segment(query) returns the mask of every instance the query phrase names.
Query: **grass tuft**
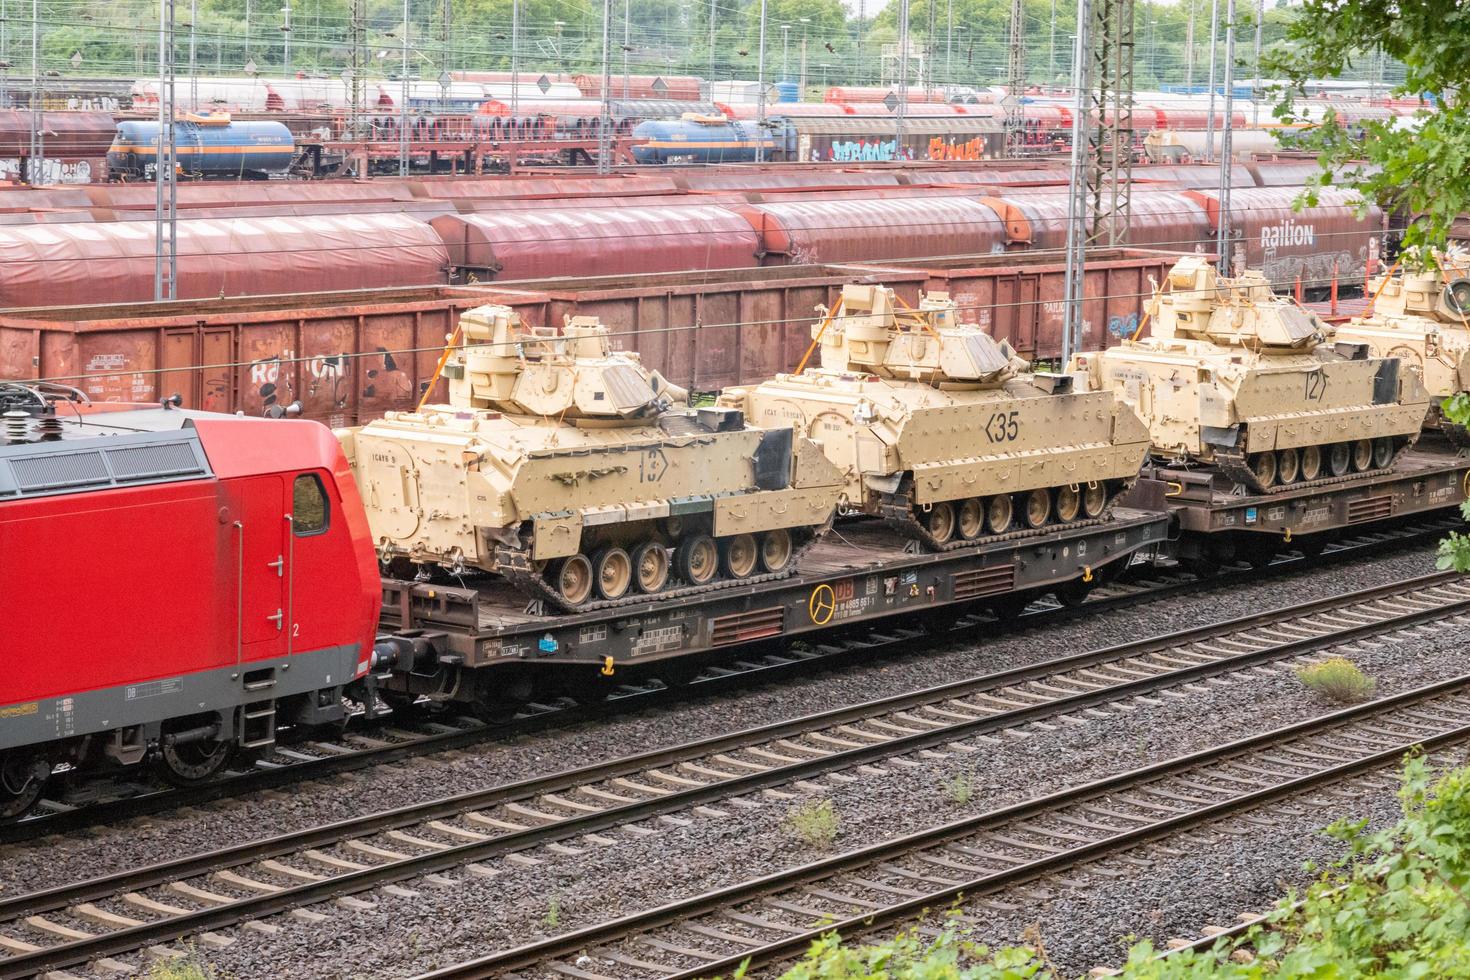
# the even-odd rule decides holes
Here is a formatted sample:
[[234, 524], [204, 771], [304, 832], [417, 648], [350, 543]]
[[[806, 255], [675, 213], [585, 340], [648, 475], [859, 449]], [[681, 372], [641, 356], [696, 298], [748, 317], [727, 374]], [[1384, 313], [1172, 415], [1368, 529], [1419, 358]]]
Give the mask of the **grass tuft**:
[[1312, 691], [1336, 703], [1353, 704], [1371, 699], [1376, 687], [1376, 681], [1366, 675], [1350, 661], [1342, 657], [1335, 657], [1319, 663], [1299, 669], [1296, 673], [1300, 681]]

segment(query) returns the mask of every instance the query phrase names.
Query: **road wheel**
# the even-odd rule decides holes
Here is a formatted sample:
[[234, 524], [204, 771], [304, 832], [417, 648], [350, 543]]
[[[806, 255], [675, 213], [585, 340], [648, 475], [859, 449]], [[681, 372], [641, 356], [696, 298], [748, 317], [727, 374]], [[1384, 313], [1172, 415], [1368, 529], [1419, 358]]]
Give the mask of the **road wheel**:
[[1089, 518], [1098, 518], [1104, 511], [1107, 504], [1108, 496], [1105, 484], [1101, 482], [1090, 484], [1083, 492], [1082, 499], [1083, 513]]
[[594, 579], [592, 563], [585, 555], [578, 553], [562, 559], [553, 566], [553, 575], [551, 583], [565, 605], [575, 607], [585, 602], [592, 594]]
[[728, 578], [739, 579], [748, 577], [756, 571], [759, 557], [756, 540], [753, 534], [745, 533], [730, 537], [722, 542], [722, 569]]
[[935, 542], [939, 544], [947, 543], [954, 535], [956, 527], [955, 507], [949, 502], [934, 502], [927, 514], [921, 513], [920, 517], [921, 521]]
[[1276, 483], [1277, 473], [1277, 461], [1275, 453], [1269, 451], [1253, 454], [1248, 461], [1251, 470], [1259, 486], [1267, 489]]
[[1300, 474], [1300, 458], [1296, 448], [1280, 449], [1277, 454], [1277, 471], [1279, 480], [1283, 484], [1289, 484], [1297, 481]]
[[1075, 487], [1058, 487], [1055, 492], [1055, 511], [1058, 521], [1062, 523], [1071, 523], [1077, 519], [1081, 511], [1081, 492]]
[[705, 586], [714, 581], [718, 573], [719, 563], [718, 549], [713, 538], [705, 534], [694, 534], [685, 539], [678, 547], [675, 554], [675, 569], [680, 578], [692, 586]]
[[1308, 446], [1299, 451], [1299, 467], [1300, 479], [1304, 481], [1314, 481], [1319, 477], [1322, 471], [1323, 458], [1321, 448], [1317, 446]]
[[1329, 447], [1327, 463], [1329, 473], [1335, 477], [1343, 476], [1349, 471], [1351, 463], [1351, 446], [1347, 443], [1336, 443]]
[[763, 533], [760, 543], [760, 560], [762, 568], [769, 573], [780, 573], [785, 571], [791, 563], [794, 551], [792, 535], [788, 529], [778, 528]]
[[1354, 470], [1360, 472], [1368, 470], [1373, 467], [1373, 457], [1374, 453], [1372, 440], [1365, 438], [1354, 441], [1352, 445], [1352, 465]]
[[988, 499], [986, 506], [986, 524], [991, 533], [1000, 534], [1010, 530], [1014, 517], [1014, 502], [1008, 494], [998, 494]]
[[629, 590], [633, 579], [632, 562], [627, 552], [619, 547], [608, 547], [598, 551], [594, 556], [593, 561], [596, 591], [599, 597], [606, 600], [616, 600], [622, 598]]
[[1028, 528], [1036, 529], [1045, 525], [1051, 513], [1051, 495], [1045, 488], [1036, 488], [1025, 495], [1024, 519]]
[[1385, 469], [1392, 464], [1395, 449], [1392, 438], [1384, 436], [1373, 439], [1373, 468], [1378, 469]]
[[957, 519], [957, 529], [959, 537], [966, 541], [972, 541], [980, 537], [984, 530], [985, 514], [980, 500], [976, 498], [968, 498], [959, 505]]
[[649, 541], [640, 545], [633, 551], [632, 560], [636, 586], [639, 592], [646, 594], [655, 594], [662, 591], [668, 582], [670, 571], [670, 560], [668, 550], [661, 544]]

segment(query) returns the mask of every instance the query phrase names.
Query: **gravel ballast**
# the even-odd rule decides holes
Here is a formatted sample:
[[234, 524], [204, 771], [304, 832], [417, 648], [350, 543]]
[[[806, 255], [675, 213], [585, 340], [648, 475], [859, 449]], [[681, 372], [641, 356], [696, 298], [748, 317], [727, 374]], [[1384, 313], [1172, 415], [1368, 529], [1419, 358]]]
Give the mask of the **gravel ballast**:
[[[373, 910], [322, 909], [331, 917], [316, 925], [280, 918], [281, 932], [268, 937], [237, 930], [237, 943], [204, 956], [228, 976], [403, 976], [805, 862], [820, 855], [787, 828], [788, 814], [802, 802], [830, 798], [841, 822], [837, 848], [848, 849], [1039, 795], [1064, 783], [1080, 783], [1336, 710], [1306, 691], [1287, 668], [1239, 675], [1097, 712], [976, 743], [972, 753], [949, 752], [881, 764], [884, 775], [820, 779], [817, 786], [718, 805], [724, 816], [680, 815], [689, 823], [650, 821], [647, 836], [613, 831], [614, 844], [579, 844], [580, 854], [533, 851], [534, 865], [511, 859], [491, 862], [492, 878], [457, 870], [451, 886], [420, 879], [405, 884], [416, 896], [369, 893]], [[1025, 662], [1026, 651], [1004, 649], [1087, 628], [1047, 656], [1421, 574], [1433, 564], [1428, 551], [1361, 568], [1337, 568], [1183, 600], [1181, 610], [1170, 600], [985, 645], [980, 649], [887, 663], [861, 677], [839, 672], [753, 693], [741, 725]], [[1156, 928], [1165, 939], [1270, 903], [1269, 890], [1330, 842], [1302, 844], [1336, 813], [1312, 811], [1261, 833], [1278, 842], [1202, 849], [1189, 860], [1216, 865], [1182, 875], [1171, 898], [1158, 898], [1156, 881], [1126, 883], [1174, 919], [1117, 924], [1124, 911], [1090, 895], [1071, 895], [1026, 910], [1018, 930], [1053, 913], [1066, 920], [1071, 900], [1097, 906], [1096, 924], [1057, 932], [1053, 953], [1079, 971], [1111, 957], [1120, 935]], [[1370, 641], [1346, 651], [1389, 695], [1464, 672], [1461, 628], [1429, 626], [1407, 635]], [[703, 713], [731, 703], [724, 697], [674, 714], [682, 739], [702, 733]], [[957, 805], [945, 783], [968, 780], [974, 796], [966, 807]], [[598, 729], [599, 741], [609, 728], [652, 724], [652, 719], [620, 719]], [[1203, 920], [1189, 925], [1183, 918], [1197, 912]], [[805, 693], [792, 705], [793, 687]]]

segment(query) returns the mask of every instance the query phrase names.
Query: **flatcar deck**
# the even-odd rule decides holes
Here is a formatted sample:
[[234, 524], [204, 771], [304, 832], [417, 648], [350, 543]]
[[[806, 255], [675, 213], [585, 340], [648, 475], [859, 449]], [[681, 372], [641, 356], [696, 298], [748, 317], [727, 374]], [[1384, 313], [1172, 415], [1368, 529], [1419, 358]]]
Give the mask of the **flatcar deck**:
[[878, 520], [843, 524], [802, 558], [797, 574], [785, 580], [725, 588], [699, 596], [579, 614], [540, 615], [524, 596], [500, 584], [468, 589], [389, 579], [384, 582], [384, 631], [427, 639], [438, 662], [476, 668], [519, 662], [620, 664], [651, 661], [736, 646], [757, 640], [806, 634], [841, 625], [1058, 586], [1100, 573], [1103, 569], [1168, 538], [1168, 515], [1121, 508], [1100, 524], [999, 541], [940, 554], [916, 552]]

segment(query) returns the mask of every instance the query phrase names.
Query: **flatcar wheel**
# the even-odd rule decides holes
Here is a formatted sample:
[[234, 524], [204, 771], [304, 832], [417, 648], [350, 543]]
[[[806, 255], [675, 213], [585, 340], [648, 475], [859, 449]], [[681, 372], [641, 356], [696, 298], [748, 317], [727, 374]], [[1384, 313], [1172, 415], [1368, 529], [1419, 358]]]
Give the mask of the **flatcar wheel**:
[[961, 503], [958, 509], [957, 522], [957, 529], [959, 537], [966, 541], [972, 541], [980, 537], [984, 529], [985, 513], [980, 500], [973, 498], [968, 498]]
[[1276, 484], [1277, 472], [1277, 461], [1275, 453], [1268, 451], [1252, 454], [1249, 460], [1249, 466], [1259, 485], [1263, 488], [1268, 488]]
[[1098, 482], [1089, 485], [1082, 493], [1082, 506], [1084, 515], [1089, 518], [1098, 518], [1106, 508], [1108, 496], [1105, 484]]
[[159, 772], [166, 781], [177, 786], [191, 786], [209, 779], [222, 770], [230, 757], [233, 746], [229, 743], [211, 739], [173, 745], [165, 740], [158, 753], [157, 760]]
[[595, 588], [599, 597], [606, 600], [616, 600], [622, 598], [630, 589], [633, 575], [631, 559], [626, 551], [619, 547], [607, 547], [598, 551], [593, 558]]
[[1068, 523], [1076, 521], [1081, 511], [1081, 492], [1075, 487], [1058, 487], [1055, 492], [1055, 513], [1059, 522]]
[[1382, 469], [1389, 467], [1393, 460], [1395, 448], [1391, 437], [1382, 436], [1373, 440], [1373, 468]]
[[721, 544], [722, 558], [722, 569], [727, 576], [734, 579], [747, 578], [755, 572], [758, 564], [759, 552], [754, 534], [745, 533], [736, 535], [724, 540]]
[[942, 501], [933, 504], [927, 514], [920, 515], [922, 522], [935, 542], [941, 544], [947, 543], [954, 535], [956, 527], [956, 519], [954, 506], [950, 502]]
[[1281, 449], [1277, 454], [1277, 472], [1280, 483], [1289, 484], [1296, 482], [1300, 474], [1300, 456], [1295, 448]]
[[632, 560], [635, 576], [635, 583], [638, 591], [647, 594], [655, 594], [663, 590], [668, 581], [670, 572], [670, 560], [668, 550], [658, 542], [644, 542], [633, 551]]
[[595, 578], [592, 563], [585, 555], [578, 553], [562, 559], [554, 565], [551, 584], [566, 605], [575, 607], [582, 604], [591, 596]]
[[1012, 498], [1007, 494], [997, 494], [989, 499], [986, 504], [986, 524], [991, 533], [1000, 534], [1010, 530], [1014, 517], [1014, 504]]
[[1036, 529], [1045, 525], [1051, 513], [1051, 495], [1045, 488], [1036, 488], [1025, 495], [1024, 519], [1028, 528]]
[[26, 814], [40, 799], [51, 770], [49, 763], [44, 759], [19, 750], [0, 754], [0, 819], [6, 820], [15, 819]]
[[1299, 467], [1300, 479], [1304, 481], [1314, 481], [1320, 476], [1322, 469], [1322, 452], [1319, 446], [1310, 446], [1299, 450]]
[[1372, 440], [1365, 438], [1354, 440], [1352, 447], [1352, 465], [1354, 470], [1359, 472], [1369, 470], [1373, 466], [1374, 449]]
[[1083, 603], [1097, 583], [1096, 577], [1092, 582], [1084, 582], [1080, 576], [1056, 587], [1053, 593], [1058, 602], [1069, 608], [1075, 607]]
[[1327, 461], [1329, 473], [1335, 477], [1343, 476], [1348, 472], [1351, 464], [1351, 449], [1349, 443], [1336, 443], [1329, 447]]
[[678, 576], [690, 585], [705, 586], [714, 581], [719, 570], [719, 558], [718, 549], [713, 538], [705, 534], [693, 534], [680, 543], [675, 554], [675, 565]]
[[784, 527], [763, 532], [760, 542], [760, 566], [768, 573], [782, 573], [790, 566], [794, 552], [793, 539], [790, 531]]

